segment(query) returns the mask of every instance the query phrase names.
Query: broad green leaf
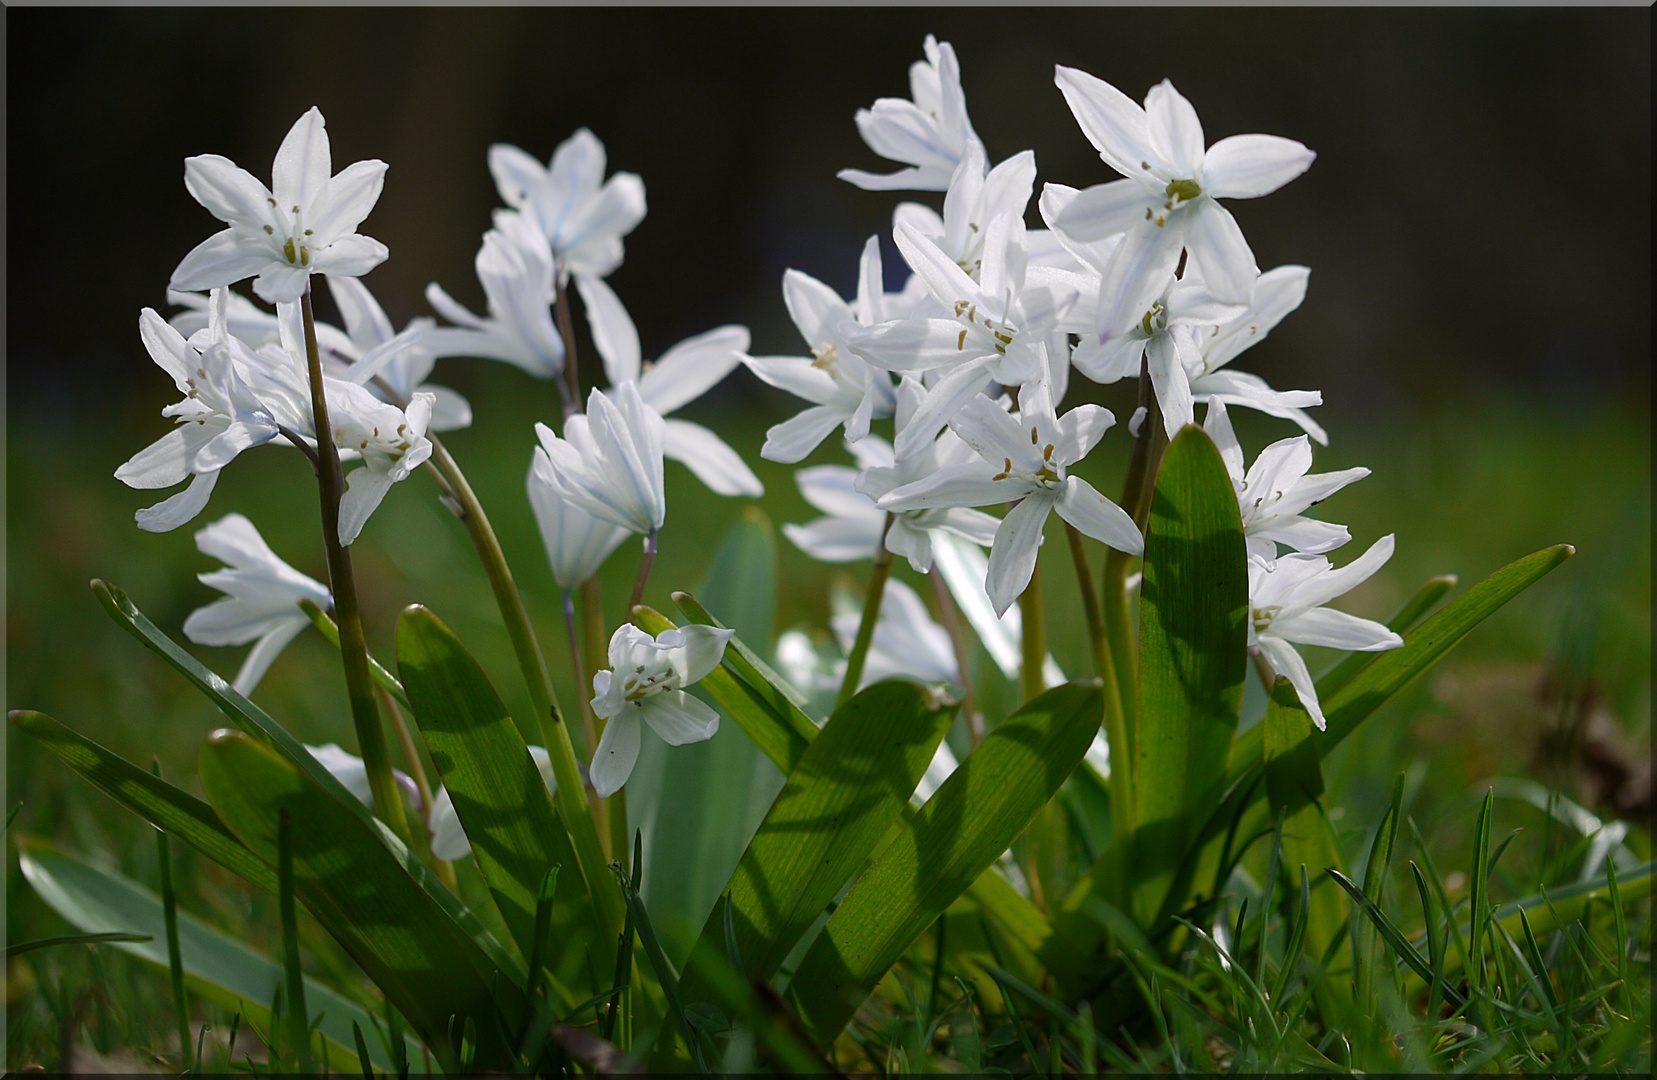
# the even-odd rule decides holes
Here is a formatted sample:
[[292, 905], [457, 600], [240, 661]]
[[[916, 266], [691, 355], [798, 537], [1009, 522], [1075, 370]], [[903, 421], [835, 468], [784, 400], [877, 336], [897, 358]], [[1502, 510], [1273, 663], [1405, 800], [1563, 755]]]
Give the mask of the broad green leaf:
[[1134, 794], [1138, 817], [1135, 842], [1133, 905], [1144, 917], [1156, 912], [1183, 856], [1195, 840], [1199, 817], [1217, 802], [1223, 790], [1227, 754], [1235, 736], [1246, 668], [1248, 582], [1246, 552], [1237, 500], [1226, 467], [1211, 439], [1196, 427], [1187, 427], [1171, 442], [1161, 464], [1146, 536], [1142, 593]]
[[[795, 944], [862, 863], [905, 806], [952, 721], [956, 709], [921, 686], [903, 682], [881, 682], [866, 688], [839, 709], [800, 759], [742, 857], [728, 885], [736, 950], [750, 979], [769, 980]], [[710, 985], [702, 973], [729, 953], [720, 909], [707, 921], [687, 964], [680, 995], [689, 1002], [704, 1000]]]
[[451, 1018], [474, 1021], [479, 1049], [477, 1062], [485, 1067], [504, 1062], [508, 1049], [502, 1027], [516, 1032], [523, 1023], [522, 973], [514, 968], [503, 971], [410, 877], [408, 852], [387, 847], [387, 841], [271, 749], [240, 733], [222, 730], [206, 739], [199, 758], [200, 778], [211, 805], [247, 847], [269, 864], [276, 863], [279, 814], [291, 821], [296, 895], [323, 923], [442, 1060], [453, 1061], [460, 1047], [450, 1045]]
[[801, 962], [790, 985], [804, 1025], [820, 1039], [832, 1039], [887, 970], [936, 918], [1004, 852], [1081, 760], [1101, 722], [1103, 701], [1101, 686], [1096, 681], [1062, 685], [1034, 699], [997, 727], [911, 819], [901, 820], [885, 846], [839, 906]]
[[1309, 906], [1303, 933], [1307, 947], [1314, 958], [1324, 957], [1339, 935], [1346, 916], [1340, 891], [1325, 871], [1344, 867], [1328, 818], [1321, 770], [1312, 739], [1314, 724], [1287, 680], [1279, 677], [1275, 682], [1265, 718], [1265, 779], [1269, 817], [1285, 809], [1282, 840], [1282, 865], [1286, 898], [1295, 896], [1293, 889], [1303, 870], [1310, 884]]
[[429, 610], [413, 604], [399, 618], [396, 641], [399, 670], [417, 722], [501, 915], [524, 957], [532, 953], [539, 888], [549, 869], [561, 867], [551, 913], [555, 940], [549, 966], [562, 984], [579, 986], [589, 992], [602, 987], [600, 972], [609, 969], [608, 949], [595, 950], [596, 917], [571, 842], [518, 728], [483, 672], [450, 630]]
[[[90, 866], [40, 841], [30, 840], [21, 849], [18, 862], [26, 879], [43, 900], [70, 924], [90, 933], [105, 933], [117, 928], [142, 931], [154, 940], [117, 944], [120, 949], [165, 973], [168, 968], [162, 905], [155, 893], [118, 874]], [[182, 910], [177, 916], [181, 955], [187, 983], [193, 993], [268, 1030], [269, 1005], [283, 980], [282, 966], [238, 940], [216, 930]], [[321, 1015], [316, 1032], [334, 1044], [329, 1055], [353, 1053], [353, 1022], [372, 1030], [372, 1020], [356, 1002], [313, 979], [305, 979], [308, 1012]], [[370, 1052], [375, 1065], [388, 1071], [392, 1064], [378, 1039]]]
[[[1318, 689], [1328, 728], [1314, 736], [1314, 741], [1320, 760], [1388, 700], [1457, 644], [1468, 632], [1518, 594], [1575, 553], [1570, 545], [1557, 545], [1529, 555], [1493, 573], [1447, 605], [1406, 636], [1404, 647], [1379, 653], [1359, 673], [1326, 698], [1321, 683]], [[1261, 759], [1262, 730], [1257, 726], [1239, 736], [1231, 750], [1228, 781], [1237, 780]]]
[[[638, 885], [667, 956], [682, 966], [739, 858], [783, 783], [783, 778], [738, 724], [725, 723], [710, 741], [672, 748], [647, 732], [627, 792], [629, 820], [642, 829], [645, 854], [643, 882]], [[732, 525], [714, 555], [699, 595], [742, 638], [761, 650], [769, 647], [775, 591], [775, 541], [769, 520], [755, 508]], [[690, 692], [711, 692], [706, 679]]]
[[277, 878], [271, 868], [252, 854], [221, 821], [209, 805], [153, 775], [41, 713], [21, 710], [9, 714], [14, 724], [38, 740], [89, 782], [157, 827], [186, 842], [256, 886], [274, 892]]
[[[199, 689], [240, 729], [276, 750], [355, 817], [374, 831], [391, 850], [405, 853], [405, 869], [436, 904], [472, 937], [497, 965], [510, 970], [515, 965], [512, 957], [464, 904], [448, 890], [422, 862], [407, 853], [401, 841], [275, 720], [194, 658], [143, 615], [120, 588], [95, 578], [91, 586], [109, 615]], [[268, 887], [274, 889], [273, 873]]]

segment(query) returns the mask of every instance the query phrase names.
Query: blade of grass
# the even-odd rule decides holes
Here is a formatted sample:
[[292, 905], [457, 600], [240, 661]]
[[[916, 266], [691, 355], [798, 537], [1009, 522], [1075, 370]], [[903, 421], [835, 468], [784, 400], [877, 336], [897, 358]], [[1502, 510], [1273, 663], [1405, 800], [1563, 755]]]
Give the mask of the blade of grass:
[[1471, 985], [1477, 992], [1486, 989], [1487, 981], [1483, 962], [1485, 957], [1483, 938], [1488, 927], [1488, 876], [1490, 861], [1490, 838], [1494, 800], [1493, 792], [1487, 791], [1481, 807], [1475, 828], [1475, 844], [1471, 880], [1470, 903], [1471, 931], [1468, 942], [1469, 951], [1467, 973]]
[[699, 1035], [686, 1015], [684, 1003], [678, 992], [679, 976], [663, 951], [634, 885], [619, 863], [611, 863], [611, 869], [615, 873], [639, 940], [668, 1002], [669, 1008], [679, 1025], [698, 1073], [705, 1074], [709, 1072]]
[[127, 942], [146, 942], [154, 940], [154, 935], [123, 931], [68, 934], [16, 943], [7, 943], [3, 955], [8, 959], [44, 948], [75, 944], [84, 945]]
[[[181, 1071], [190, 1072], [192, 1068], [189, 1028], [188, 1002], [185, 997], [183, 968], [179, 944], [176, 901], [172, 872], [172, 862], [169, 837], [165, 831], [158, 829], [156, 833], [164, 923], [169, 963], [169, 971], [174, 1013], [180, 1039]], [[152, 773], [161, 782], [161, 767], [158, 757], [152, 760]]]
[[[1331, 869], [1327, 871], [1352, 898], [1378, 930], [1382, 938], [1398, 957], [1425, 981], [1435, 978], [1432, 969], [1398, 929], [1360, 887], [1338, 871]], [[1464, 999], [1451, 987], [1446, 984], [1441, 987], [1446, 998], [1459, 1005]]]
[[[1395, 781], [1388, 809], [1379, 824], [1371, 844], [1363, 878], [1363, 893], [1378, 911], [1401, 815], [1406, 774], [1401, 772]], [[1374, 988], [1371, 978], [1375, 965], [1371, 940], [1361, 920], [1354, 920], [1350, 932], [1356, 1000], [1367, 1014], [1372, 1013], [1374, 1005]]]
[[1430, 890], [1425, 877], [1412, 859], [1409, 863], [1418, 892], [1423, 914], [1424, 936], [1428, 951], [1428, 963], [1432, 974], [1428, 981], [1431, 986], [1426, 1018], [1430, 1025], [1436, 1023], [1439, 1013], [1443, 980], [1442, 968], [1444, 951], [1444, 939], [1442, 934], [1435, 931], [1436, 920]]
[[1300, 865], [1301, 887], [1296, 919], [1285, 949], [1283, 963], [1272, 986], [1270, 1000], [1274, 1002], [1282, 1001], [1296, 970], [1305, 939], [1311, 911], [1310, 885], [1305, 865]]

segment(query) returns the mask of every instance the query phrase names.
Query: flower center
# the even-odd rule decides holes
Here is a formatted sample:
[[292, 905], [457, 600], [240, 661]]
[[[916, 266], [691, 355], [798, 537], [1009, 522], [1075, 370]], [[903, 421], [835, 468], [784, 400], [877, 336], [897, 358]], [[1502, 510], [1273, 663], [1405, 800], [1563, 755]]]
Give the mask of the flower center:
[[[285, 240], [281, 249], [283, 256], [290, 265], [308, 267], [311, 261], [311, 241], [307, 239], [313, 235], [313, 230], [303, 227], [300, 207], [296, 205], [291, 208], [293, 223], [290, 234]], [[263, 227], [267, 234], [275, 235], [274, 227], [268, 224]], [[277, 205], [273, 197], [267, 201], [274, 207]]]
[[637, 665], [633, 671], [624, 677], [623, 688], [623, 696], [625, 701], [641, 707], [644, 699], [659, 693], [676, 688], [675, 682], [676, 676], [672, 669], [664, 669], [647, 675], [645, 665]]
[[1154, 336], [1157, 332], [1166, 328], [1167, 322], [1167, 311], [1160, 299], [1146, 312], [1141, 321], [1140, 326], [1143, 332], [1147, 337]]
[[1259, 633], [1267, 629], [1282, 609], [1282, 605], [1273, 605], [1262, 608], [1251, 608], [1251, 615], [1255, 631]]

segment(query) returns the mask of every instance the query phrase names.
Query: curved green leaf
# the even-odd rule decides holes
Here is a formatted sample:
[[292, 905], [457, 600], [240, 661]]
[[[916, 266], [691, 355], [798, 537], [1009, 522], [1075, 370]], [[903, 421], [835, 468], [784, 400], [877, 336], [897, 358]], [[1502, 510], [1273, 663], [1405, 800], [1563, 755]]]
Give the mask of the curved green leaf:
[[399, 670], [418, 724], [502, 917], [524, 957], [533, 951], [538, 892], [548, 869], [562, 866], [554, 894], [551, 927], [561, 942], [549, 964], [560, 982], [598, 990], [611, 961], [599, 955], [587, 956], [596, 945], [596, 916], [581, 877], [575, 851], [522, 736], [481, 668], [447, 627], [429, 610], [413, 604], [399, 618], [396, 641]]
[[[736, 951], [749, 978], [767, 980], [876, 845], [908, 801], [949, 727], [956, 708], [921, 686], [903, 682], [881, 682], [866, 688], [838, 709], [801, 758], [742, 857], [728, 884]], [[686, 1001], [702, 1001], [710, 990], [704, 971], [729, 953], [721, 910], [717, 908], [706, 923], [687, 964], [680, 993]]]
[[[109, 933], [115, 927], [139, 929], [154, 939], [115, 946], [163, 972], [169, 967], [161, 899], [151, 891], [121, 875], [92, 867], [59, 851], [43, 841], [31, 840], [24, 844], [18, 858], [24, 877], [47, 904], [72, 925], [90, 933]], [[285, 977], [281, 965], [181, 910], [178, 914], [180, 951], [187, 983], [193, 993], [268, 1030], [270, 1002]], [[318, 1035], [331, 1041], [334, 1053], [349, 1054], [354, 1046], [353, 1022], [371, 1030], [373, 1022], [359, 1004], [309, 977], [305, 982], [309, 1012], [322, 1014], [316, 1028]], [[382, 1044], [376, 1040], [370, 1053], [375, 1065], [390, 1072], [393, 1066]]]
[[797, 969], [790, 987], [805, 1026], [819, 1039], [832, 1039], [880, 978], [929, 925], [1007, 849], [1083, 757], [1102, 719], [1103, 693], [1098, 681], [1068, 683], [1035, 698], [997, 727], [912, 818], [901, 818], [872, 864], [835, 911]]
[[[125, 629], [197, 687], [241, 730], [276, 750], [356, 818], [378, 834], [389, 849], [403, 853], [406, 870], [434, 902], [472, 937], [497, 965], [509, 970], [515, 966], [513, 958], [465, 905], [447, 889], [423, 863], [407, 853], [400, 840], [361, 803], [296, 740], [270, 716], [193, 657], [144, 616], [119, 587], [95, 578], [91, 587], [106, 611]], [[275, 889], [272, 873], [268, 888]]]
[[9, 714], [14, 724], [43, 744], [84, 778], [155, 826], [188, 843], [254, 885], [274, 893], [277, 878], [273, 870], [249, 851], [206, 803], [130, 763], [113, 752], [75, 732], [45, 714], [20, 709]]
[[1209, 436], [1189, 425], [1172, 441], [1162, 461], [1146, 535], [1140, 631], [1139, 689], [1133, 786], [1137, 810], [1133, 905], [1144, 914], [1154, 913], [1201, 821], [1195, 812], [1214, 806], [1223, 790], [1227, 754], [1235, 737], [1246, 669], [1248, 581], [1246, 552], [1237, 500], [1226, 466]]
[[316, 915], [440, 1057], [452, 1061], [459, 1048], [449, 1046], [450, 1032], [475, 1022], [480, 1066], [504, 1062], [509, 1051], [502, 1029], [517, 1031], [525, 1020], [521, 971], [503, 970], [420, 888], [407, 871], [408, 852], [389, 848], [385, 840], [273, 750], [242, 734], [222, 729], [205, 740], [199, 759], [201, 781], [211, 804], [228, 827], [264, 862], [276, 863], [279, 816], [285, 815], [291, 823], [295, 896]]

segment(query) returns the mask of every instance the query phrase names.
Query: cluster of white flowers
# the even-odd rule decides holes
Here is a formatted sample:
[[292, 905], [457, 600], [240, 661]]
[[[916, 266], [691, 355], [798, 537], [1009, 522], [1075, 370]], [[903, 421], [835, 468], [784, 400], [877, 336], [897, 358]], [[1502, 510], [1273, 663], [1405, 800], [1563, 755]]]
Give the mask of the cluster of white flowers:
[[[1116, 418], [1096, 404], [1059, 411], [1072, 367], [1098, 384], [1148, 375], [1169, 438], [1196, 421], [1195, 403], [1208, 403], [1206, 429], [1220, 447], [1236, 488], [1251, 560], [1250, 645], [1294, 685], [1320, 728], [1324, 721], [1305, 665], [1289, 642], [1373, 650], [1397, 647], [1402, 640], [1381, 625], [1320, 607], [1373, 573], [1391, 552], [1391, 536], [1339, 572], [1322, 556], [1350, 539], [1345, 527], [1303, 517], [1301, 513], [1368, 470], [1309, 476], [1311, 439], [1328, 440], [1305, 410], [1322, 402], [1317, 391], [1280, 391], [1228, 365], [1304, 299], [1309, 270], [1289, 265], [1263, 273], [1223, 199], [1265, 196], [1305, 172], [1315, 155], [1295, 140], [1240, 134], [1208, 146], [1193, 106], [1167, 80], [1149, 90], [1143, 108], [1109, 84], [1077, 69], [1057, 67], [1055, 81], [1085, 135], [1121, 179], [1082, 190], [1048, 183], [1036, 203], [1047, 230], [1024, 225], [1036, 178], [1035, 154], [1026, 150], [992, 166], [968, 118], [955, 51], [928, 36], [925, 61], [911, 68], [914, 102], [884, 99], [857, 115], [858, 129], [874, 152], [912, 167], [886, 177], [848, 169], [840, 176], [866, 189], [944, 190], [942, 214], [910, 202], [895, 208], [893, 239], [914, 275], [897, 295], [884, 292], [877, 237], [865, 244], [856, 299], [848, 304], [818, 282], [791, 269], [784, 280], [784, 299], [812, 355], [747, 359], [757, 376], [814, 404], [771, 431], [761, 455], [782, 462], [800, 461], [841, 424], [859, 469], [819, 464], [797, 474], [801, 494], [829, 516], [784, 531], [803, 551], [827, 562], [871, 558], [880, 543], [924, 573], [932, 564], [933, 538], [946, 534], [990, 547], [982, 594], [1002, 617], [1030, 583], [1049, 510], [1083, 533], [1125, 553], [1141, 554], [1144, 540], [1129, 515], [1071, 471], [1101, 439]], [[1229, 403], [1291, 420], [1308, 434], [1267, 446], [1248, 473], [1225, 410]], [[975, 598], [957, 576], [950, 582], [969, 618]], [[892, 441], [870, 433], [872, 419], [893, 418]], [[1009, 507], [999, 521], [969, 507]]]
[[[647, 561], [666, 518], [664, 459], [679, 460], [718, 495], [759, 497], [764, 487], [738, 453], [708, 428], [669, 416], [741, 367], [810, 404], [768, 432], [762, 457], [799, 463], [839, 428], [858, 467], [815, 465], [796, 474], [801, 493], [828, 516], [783, 530], [806, 553], [831, 562], [901, 554], [917, 573], [936, 569], [996, 663], [1009, 672], [1019, 663], [1017, 599], [1030, 584], [1050, 511], [1083, 534], [1133, 556], [1145, 546], [1133, 517], [1072, 471], [1116, 424], [1110, 411], [1092, 403], [1061, 410], [1074, 369], [1096, 383], [1148, 377], [1168, 437], [1195, 422], [1197, 402], [1235, 486], [1249, 557], [1249, 646], [1293, 685], [1320, 728], [1324, 718], [1296, 643], [1380, 651], [1403, 643], [1382, 625], [1323, 607], [1378, 570], [1393, 551], [1391, 535], [1339, 570], [1324, 555], [1350, 540], [1348, 530], [1303, 513], [1368, 470], [1309, 475], [1312, 442], [1328, 438], [1305, 410], [1322, 402], [1318, 391], [1280, 391], [1228, 365], [1303, 301], [1309, 270], [1291, 265], [1261, 273], [1234, 217], [1217, 199], [1262, 197], [1305, 172], [1315, 155], [1289, 138], [1240, 134], [1208, 146], [1193, 106], [1166, 80], [1140, 106], [1093, 75], [1059, 66], [1055, 81], [1086, 137], [1121, 178], [1082, 190], [1049, 183], [1036, 196], [1036, 158], [1028, 149], [994, 165], [968, 117], [955, 50], [929, 36], [910, 74], [913, 100], [882, 99], [855, 119], [870, 148], [905, 167], [887, 176], [846, 169], [841, 177], [867, 190], [942, 191], [942, 212], [909, 201], [894, 208], [892, 238], [911, 272], [900, 291], [886, 292], [878, 236], [864, 243], [853, 300], [795, 269], [783, 276], [783, 299], [810, 355], [752, 356], [746, 327], [719, 326], [644, 361], [637, 327], [605, 278], [623, 262], [623, 240], [647, 213], [642, 180], [607, 170], [604, 145], [584, 128], [559, 146], [546, 167], [515, 146], [492, 146], [487, 161], [502, 200], [474, 262], [488, 312], [477, 316], [432, 282], [425, 295], [435, 313], [397, 330], [359, 278], [388, 257], [384, 245], [355, 231], [378, 200], [386, 165], [366, 160], [333, 174], [323, 117], [314, 107], [297, 121], [276, 154], [270, 188], [221, 156], [187, 158], [187, 190], [228, 227], [195, 247], [175, 270], [167, 298], [181, 309], [170, 321], [145, 308], [139, 335], [184, 398], [163, 411], [177, 426], [116, 471], [133, 488], [190, 487], [137, 515], [143, 529], [172, 530], [203, 510], [221, 469], [243, 450], [266, 443], [316, 445], [308, 333], [313, 334], [334, 443], [355, 467], [340, 502], [338, 543], [349, 546], [391, 487], [433, 454], [429, 433], [472, 423], [466, 399], [426, 381], [439, 357], [500, 359], [556, 386], [565, 410], [558, 428], [537, 423], [526, 486], [557, 584], [568, 594], [590, 580], [629, 533], [645, 536]], [[653, 637], [625, 624], [610, 638], [610, 669], [593, 673], [593, 713], [606, 722], [589, 774], [601, 797], [621, 789], [639, 752], [642, 721], [675, 745], [713, 737], [718, 715], [683, 690], [717, 667], [731, 632], [695, 625]], [[330, 604], [329, 590], [279, 560], [247, 519], [233, 514], [197, 534], [200, 548], [230, 565], [201, 579], [230, 595], [190, 616], [185, 633], [206, 645], [257, 642], [235, 683], [249, 694], [276, 654], [307, 622], [297, 603]], [[894, 581], [864, 674], [962, 679], [948, 638], [917, 595]], [[1270, 444], [1248, 468], [1225, 409], [1243, 405], [1295, 423], [1306, 433]], [[606, 376], [581, 405], [568, 336], [571, 298], [578, 298]], [[309, 319], [310, 276], [324, 273], [345, 329]], [[270, 311], [228, 289], [247, 278]], [[857, 624], [841, 619], [834, 627], [848, 649]], [[1046, 229], [1025, 225], [1032, 197]], [[823, 672], [783, 661], [811, 681]]]

